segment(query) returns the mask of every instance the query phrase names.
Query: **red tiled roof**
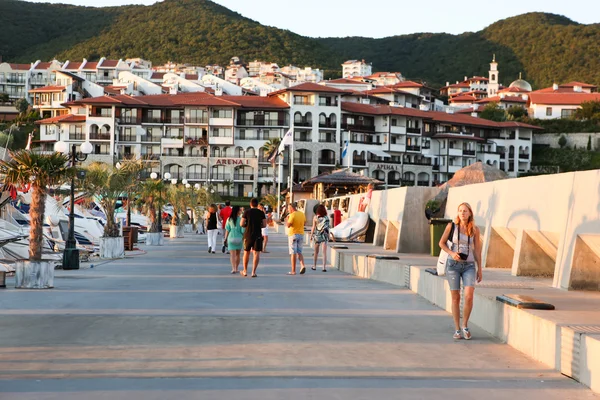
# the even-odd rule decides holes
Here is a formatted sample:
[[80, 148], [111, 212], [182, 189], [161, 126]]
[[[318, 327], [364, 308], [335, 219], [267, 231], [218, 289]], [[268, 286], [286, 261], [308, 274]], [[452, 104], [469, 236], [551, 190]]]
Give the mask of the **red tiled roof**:
[[185, 74], [185, 79], [190, 80], [198, 80], [198, 74]]
[[9, 63], [9, 66], [14, 70], [28, 70], [32, 67], [31, 66], [30, 64], [25, 64]]
[[483, 107], [478, 107], [475, 111], [473, 107], [468, 107], [470, 108], [465, 108], [455, 111], [455, 113], [464, 114], [470, 114], [474, 112], [480, 113], [483, 109]]
[[585, 83], [581, 82], [574, 81], [559, 85], [559, 87], [571, 88], [575, 86], [579, 86], [583, 88], [597, 88], [597, 86], [590, 84]]
[[417, 97], [421, 97], [418, 95], [388, 86], [382, 86], [371, 90], [367, 90], [362, 93], [369, 95], [384, 94], [401, 94], [409, 96]]
[[108, 85], [104, 87], [104, 92], [110, 94], [120, 94], [121, 89], [126, 88], [123, 86]]
[[61, 115], [51, 118], [39, 120], [34, 123], [39, 124], [53, 124], [60, 123], [69, 123], [86, 122], [86, 115], [82, 115], [64, 114], [66, 115]]
[[34, 89], [29, 90], [30, 93], [34, 93], [53, 92], [61, 92], [65, 90], [67, 88], [64, 86], [60, 86], [54, 85], [52, 86], [48, 86], [40, 88]]
[[466, 140], [484, 142], [486, 141], [486, 139], [481, 137], [464, 135], [458, 134], [445, 133], [441, 134], [436, 134], [432, 137], [438, 139], [440, 138], [445, 139], [453, 139]]
[[579, 105], [584, 102], [589, 101], [600, 101], [600, 93], [585, 93], [579, 92], [559, 93], [544, 93], [539, 91], [537, 92], [533, 92], [529, 94], [529, 99], [528, 104], [560, 105]]
[[518, 87], [509, 87], [499, 90], [498, 89], [498, 93], [529, 93], [529, 91], [522, 89]]
[[343, 111], [361, 114], [376, 115], [398, 115], [412, 117], [417, 117], [427, 119], [431, 118], [428, 112], [422, 111], [416, 109], [404, 107], [394, 107], [387, 105], [376, 105], [347, 102], [342, 102], [341, 107]]
[[450, 88], [470, 88], [470, 85], [467, 83], [462, 82], [464, 83], [457, 83], [442, 87], [441, 89]]
[[118, 60], [105, 60], [97, 67], [108, 68], [113, 68], [117, 66], [119, 62]]
[[366, 78], [388, 77], [396, 77], [402, 74], [399, 72], [376, 72]]
[[262, 108], [275, 109], [289, 109], [290, 107], [287, 103], [279, 98], [275, 97], [246, 96], [228, 96], [223, 96], [223, 99], [236, 103], [243, 108], [264, 109]]
[[506, 102], [521, 103], [525, 103], [528, 101], [519, 96], [506, 96], [503, 98], [500, 96], [492, 96], [494, 97], [490, 97], [476, 101], [476, 103], [480, 104], [484, 104], [492, 102]]
[[394, 85], [391, 87], [398, 88], [409, 88], [421, 87], [425, 86], [421, 84], [413, 81], [405, 81]]
[[478, 99], [473, 96], [469, 95], [461, 95], [454, 97], [448, 101], [451, 103], [471, 103], [477, 101]]
[[304, 83], [297, 85], [284, 89], [275, 92], [269, 93], [269, 96], [277, 95], [282, 93], [289, 92], [314, 92], [325, 93], [342, 94], [346, 94], [347, 91], [335, 88], [328, 87], [324, 85], [312, 83]]
[[370, 85], [369, 83], [361, 81], [361, 80], [346, 78], [339, 78], [341, 79], [336, 79], [322, 82], [326, 85], [331, 83], [336, 84], [355, 84]]
[[86, 62], [82, 69], [87, 70], [96, 70], [98, 66], [98, 62], [88, 62], [90, 61]]
[[504, 122], [498, 122], [497, 124], [501, 127], [507, 128], [516, 127], [521, 127], [533, 129], [543, 130], [544, 128], [537, 126], [520, 122], [512, 121], [506, 121]]
[[51, 62], [41, 62], [34, 68], [42, 70], [50, 68], [52, 64]]
[[150, 78], [151, 79], [163, 79], [165, 73], [159, 72], [153, 72]]
[[485, 77], [479, 76], [476, 76], [469, 78], [468, 81], [478, 81], [476, 80], [483, 81], [489, 81], [489, 79]]
[[69, 62], [66, 67], [63, 67], [63, 69], [68, 70], [78, 70], [81, 66], [84, 63], [80, 62]]

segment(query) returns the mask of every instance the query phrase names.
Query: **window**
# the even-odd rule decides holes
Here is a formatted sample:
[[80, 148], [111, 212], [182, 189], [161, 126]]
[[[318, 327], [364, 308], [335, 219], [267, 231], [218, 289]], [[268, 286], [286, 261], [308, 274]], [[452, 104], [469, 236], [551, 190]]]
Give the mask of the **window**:
[[231, 128], [213, 128], [211, 137], [232, 137], [232, 132]]
[[562, 109], [561, 112], [561, 118], [568, 118], [573, 116], [575, 112], [575, 110], [573, 109]]
[[207, 110], [201, 109], [191, 109], [189, 112], [189, 118], [188, 122], [191, 123], [207, 123], [208, 121], [208, 114]]
[[547, 107], [546, 110], [546, 116], [552, 116], [552, 107]]
[[295, 95], [294, 98], [294, 104], [297, 105], [311, 105], [310, 103], [309, 96], [305, 96]]
[[215, 109], [212, 114], [212, 118], [232, 118], [232, 110], [230, 109]]
[[397, 126], [397, 120], [396, 118], [392, 118], [391, 122], [391, 126]]

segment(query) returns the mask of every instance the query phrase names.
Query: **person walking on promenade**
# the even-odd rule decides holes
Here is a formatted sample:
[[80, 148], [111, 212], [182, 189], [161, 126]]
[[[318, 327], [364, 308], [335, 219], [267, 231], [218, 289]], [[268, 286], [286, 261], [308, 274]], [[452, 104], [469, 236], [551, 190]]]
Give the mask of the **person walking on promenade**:
[[261, 229], [261, 232], [263, 240], [263, 248], [262, 252], [265, 253], [270, 253], [265, 249], [267, 249], [268, 239], [268, 218], [264, 207], [261, 203], [257, 208], [264, 212], [267, 219], [267, 223], [265, 227]]
[[313, 265], [312, 270], [316, 270], [316, 268], [319, 252], [321, 249], [323, 262], [323, 267], [322, 271], [326, 273], [327, 257], [327, 246], [329, 239], [330, 218], [327, 215], [327, 211], [324, 205], [319, 205], [316, 210], [315, 217], [314, 216], [311, 232], [311, 237], [314, 243], [314, 248]]
[[232, 212], [232, 209], [230, 205], [230, 201], [228, 200], [226, 201], [225, 202], [225, 207], [222, 208], [219, 213], [220, 218], [222, 222], [222, 226], [220, 227], [222, 230], [223, 238], [222, 249], [222, 253], [225, 253], [227, 244], [227, 241], [225, 237], [225, 230], [226, 226], [225, 226]]
[[238, 272], [243, 244], [244, 229], [241, 225], [241, 210], [239, 206], [234, 206], [232, 209], [231, 214], [225, 225], [225, 237], [228, 247], [232, 269], [231, 274], [237, 274]]
[[206, 230], [208, 238], [208, 252], [214, 254], [216, 247], [216, 240], [218, 233], [218, 228], [219, 224], [217, 212], [217, 207], [215, 204], [211, 204], [208, 209], [206, 216]]
[[[440, 248], [448, 254], [446, 273], [452, 296], [452, 311], [455, 327], [454, 339], [471, 339], [471, 334], [468, 327], [468, 323], [473, 306], [474, 289], [475, 283], [482, 282], [481, 248], [480, 231], [475, 224], [471, 206], [467, 203], [461, 203], [458, 208], [458, 215], [453, 222], [448, 224], [439, 243]], [[460, 323], [460, 292], [461, 278], [464, 289], [464, 305], [462, 327]], [[448, 240], [452, 242], [450, 249], [447, 244]], [[454, 231], [451, 238], [450, 231]]]
[[258, 209], [258, 199], [252, 198], [250, 202], [251, 208], [244, 212], [241, 222], [241, 226], [245, 228], [243, 245], [244, 251], [242, 276], [247, 276], [247, 271], [250, 254], [252, 250], [253, 258], [252, 278], [257, 277], [256, 271], [260, 260], [260, 253], [263, 248], [262, 230], [266, 225], [266, 218], [265, 213]]
[[300, 274], [305, 274], [305, 267], [304, 258], [302, 254], [302, 249], [304, 242], [304, 227], [306, 220], [306, 218], [303, 212], [297, 210], [297, 204], [293, 203], [288, 206], [289, 213], [286, 225], [289, 228], [288, 233], [289, 252], [291, 257], [291, 272], [288, 272], [289, 275], [296, 275], [296, 258], [298, 258], [301, 265]]

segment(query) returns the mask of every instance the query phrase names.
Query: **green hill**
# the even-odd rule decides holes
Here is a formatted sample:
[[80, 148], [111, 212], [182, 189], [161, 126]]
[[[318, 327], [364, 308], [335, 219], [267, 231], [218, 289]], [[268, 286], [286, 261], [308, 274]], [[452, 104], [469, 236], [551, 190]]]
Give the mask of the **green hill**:
[[0, 53], [5, 61], [26, 62], [55, 57], [61, 60], [97, 59], [103, 56], [113, 58], [142, 57], [160, 65], [168, 60], [201, 64], [226, 64], [233, 55], [247, 61], [258, 59], [276, 62], [281, 65], [311, 66], [325, 69], [327, 78], [341, 75], [341, 63], [348, 59], [364, 59], [372, 62], [376, 71], [401, 71], [407, 78], [423, 80], [434, 86], [462, 79], [464, 75], [486, 75], [493, 52], [499, 61], [501, 82], [507, 84], [518, 77], [519, 72], [536, 87], [572, 80], [600, 84], [600, 25], [581, 25], [561, 16], [541, 13], [530, 13], [496, 22], [480, 32], [457, 35], [422, 33], [377, 39], [358, 37], [316, 39], [300, 36], [289, 31], [265, 26], [208, 0], [168, 0], [149, 6], [130, 6], [99, 8], [31, 3], [17, 0], [0, 0]]

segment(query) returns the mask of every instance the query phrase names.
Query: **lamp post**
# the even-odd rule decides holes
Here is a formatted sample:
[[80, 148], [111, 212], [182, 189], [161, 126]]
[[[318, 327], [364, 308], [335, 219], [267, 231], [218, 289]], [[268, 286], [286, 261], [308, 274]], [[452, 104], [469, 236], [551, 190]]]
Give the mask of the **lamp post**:
[[[131, 201], [130, 196], [131, 198], [131, 193], [129, 189], [127, 191], [127, 205], [126, 222], [126, 226], [131, 226]], [[116, 163], [116, 168], [120, 169], [124, 166], [119, 162]]]
[[[70, 203], [69, 224], [68, 235], [63, 254], [63, 270], [70, 270], [79, 269], [80, 265], [79, 255], [79, 251], [76, 246], [77, 244], [74, 234], [75, 216], [74, 211], [75, 203], [74, 199], [75, 195], [75, 176], [73, 175], [71, 179], [70, 192]], [[77, 161], [84, 161], [93, 150], [93, 146], [88, 142], [86, 142], [81, 145], [81, 150], [80, 154], [77, 154], [76, 149], [76, 145], [72, 144], [70, 156], [71, 158], [71, 165], [74, 169]], [[68, 144], [63, 141], [60, 141], [55, 144], [55, 151], [67, 154], [68, 152]], [[109, 219], [111, 216], [107, 216]]]

